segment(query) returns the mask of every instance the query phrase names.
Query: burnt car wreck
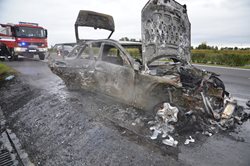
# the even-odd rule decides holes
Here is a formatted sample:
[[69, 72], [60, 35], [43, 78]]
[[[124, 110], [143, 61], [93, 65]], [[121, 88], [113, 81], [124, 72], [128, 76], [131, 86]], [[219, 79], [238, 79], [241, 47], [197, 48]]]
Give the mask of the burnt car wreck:
[[[109, 39], [114, 31], [114, 22], [112, 16], [89, 11], [80, 11], [75, 24], [76, 31], [77, 45], [68, 55], [61, 60], [50, 59], [49, 66], [54, 73], [64, 80], [67, 87], [74, 89], [82, 89], [107, 95], [117, 99], [124, 103], [146, 111], [148, 113], [155, 116], [155, 119], [148, 122], [153, 133], [150, 139], [155, 139], [162, 133], [162, 143], [172, 146], [176, 146], [179, 143], [172, 138], [171, 133], [177, 132], [181, 132], [187, 128], [190, 128], [208, 133], [213, 133], [233, 127], [235, 123], [240, 124], [250, 116], [244, 112], [242, 107], [237, 105], [237, 101], [233, 100], [225, 89], [224, 83], [220, 80], [216, 74], [198, 69], [191, 64], [190, 41], [190, 32], [191, 26], [188, 18], [186, 6], [180, 4], [173, 0], [150, 0], [145, 6], [142, 11], [142, 43], [134, 42], [120, 43], [114, 40]], [[81, 40], [78, 36], [78, 26], [86, 26], [109, 30], [111, 33], [108, 39], [96, 40]], [[138, 53], [136, 56], [129, 53], [129, 49], [137, 49]], [[188, 142], [194, 142], [191, 136]]]

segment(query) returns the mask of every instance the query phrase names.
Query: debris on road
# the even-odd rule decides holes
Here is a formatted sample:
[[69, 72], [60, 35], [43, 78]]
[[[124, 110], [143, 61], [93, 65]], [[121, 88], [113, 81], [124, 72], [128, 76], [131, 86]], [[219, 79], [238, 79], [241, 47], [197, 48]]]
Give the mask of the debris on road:
[[13, 75], [9, 75], [11, 76], [7, 76], [5, 79], [6, 81], [10, 81], [10, 80], [14, 79], [15, 76]]
[[250, 107], [250, 101], [249, 99], [246, 103], [247, 106]]
[[174, 131], [174, 126], [171, 124], [178, 121], [177, 116], [179, 111], [178, 111], [177, 107], [173, 107], [168, 103], [164, 103], [163, 106], [163, 108], [158, 110], [156, 114], [155, 121], [150, 121], [149, 124], [154, 125], [150, 127], [150, 130], [153, 130], [153, 134], [151, 137], [152, 140], [157, 139], [158, 135], [161, 134], [162, 134], [162, 138], [169, 137], [169, 139], [164, 139], [162, 142], [167, 145], [174, 146], [175, 146], [179, 143], [175, 141], [170, 134], [171, 133]]
[[213, 134], [207, 131], [205, 131], [201, 133], [203, 134], [210, 137], [210, 136], [214, 135]]
[[190, 135], [189, 138], [185, 140], [184, 144], [186, 145], [190, 143], [194, 143], [195, 141]]
[[170, 146], [176, 147], [178, 145], [178, 141], [174, 140], [174, 138], [172, 136], [168, 135], [169, 139], [165, 139], [161, 142], [164, 144]]

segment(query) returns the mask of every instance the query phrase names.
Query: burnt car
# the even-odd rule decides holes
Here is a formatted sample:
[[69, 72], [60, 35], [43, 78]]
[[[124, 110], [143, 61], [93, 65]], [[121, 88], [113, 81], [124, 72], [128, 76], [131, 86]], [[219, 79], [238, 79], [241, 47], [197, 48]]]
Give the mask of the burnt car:
[[223, 94], [224, 88], [223, 84], [214, 74], [202, 71], [186, 63], [175, 57], [162, 57], [144, 65], [142, 59], [138, 54], [132, 55], [128, 52], [133, 49], [138, 49], [139, 54], [141, 49], [141, 43], [127, 43], [122, 46], [124, 44], [111, 39], [97, 40], [84, 42], [75, 47], [69, 54], [65, 60], [55, 61], [50, 64], [51, 70], [63, 79], [66, 85], [74, 90], [78, 88], [96, 92], [100, 92], [121, 100], [121, 101], [139, 108], [150, 110], [159, 103], [168, 102], [192, 108], [196, 105], [199, 100], [194, 96], [196, 95], [201, 96], [200, 92], [204, 92], [203, 88], [206, 86], [207, 90], [205, 96], [209, 95], [215, 97], [216, 101], [223, 100]]
[[[169, 13], [169, 17], [172, 17], [172, 24], [175, 23], [178, 32], [178, 27], [188, 26], [181, 30], [184, 37], [182, 42], [180, 38], [177, 42], [170, 42], [176, 38], [165, 41], [165, 48], [161, 43], [153, 41], [157, 39], [157, 31], [153, 26], [148, 30], [148, 24], [154, 24], [154, 19], [161, 19], [154, 14], [144, 17], [153, 19], [142, 21], [143, 25], [147, 23], [145, 30], [150, 32], [143, 32], [143, 38], [142, 44], [140, 43], [127, 42], [121, 43], [111, 39], [95, 40], [79, 40], [78, 35], [77, 26], [91, 26], [95, 28], [101, 28], [109, 30], [113, 33], [114, 27], [114, 22], [111, 16], [89, 11], [80, 11], [76, 23], [76, 35], [78, 43], [76, 47], [72, 50], [64, 60], [50, 61], [50, 67], [53, 72], [63, 79], [67, 86], [74, 89], [78, 88], [105, 94], [121, 100], [123, 102], [145, 110], [151, 110], [160, 103], [167, 102], [187, 108], [193, 109], [199, 105], [203, 105], [201, 92], [213, 99], [213, 109], [218, 109], [223, 106], [224, 85], [214, 74], [202, 71], [192, 66], [187, 58], [190, 54], [184, 54], [188, 46], [182, 47], [184, 42], [189, 39], [189, 22], [183, 22], [181, 25], [181, 17], [177, 25], [174, 21], [177, 14]], [[139, 49], [137, 57], [129, 53], [129, 49], [134, 50]], [[167, 26], [169, 20], [162, 19], [162, 25]], [[168, 12], [163, 11], [165, 16]], [[180, 47], [184, 52], [179, 51]], [[161, 14], [156, 12], [157, 16]], [[148, 8], [146, 5], [144, 10]], [[185, 12], [183, 9], [179, 11]], [[162, 26], [162, 31], [165, 29]], [[155, 32], [155, 35], [151, 31]], [[147, 41], [145, 38], [149, 38]]]
[[[192, 119], [203, 118], [208, 123], [213, 123], [222, 126], [227, 125], [227, 121], [219, 121], [222, 119], [236, 119], [241, 120], [241, 112], [238, 114], [234, 112], [237, 106], [235, 102], [228, 98], [228, 94], [223, 83], [216, 74], [198, 69], [191, 64], [190, 43], [190, 24], [187, 14], [186, 6], [180, 4], [173, 0], [167, 1], [150, 0], [145, 6], [142, 11], [142, 42], [120, 42], [110, 39], [110, 37], [114, 31], [114, 22], [112, 16], [95, 12], [82, 10], [80, 11], [75, 24], [75, 31], [77, 44], [71, 52], [63, 59], [50, 59], [49, 66], [54, 73], [63, 79], [67, 87], [74, 89], [82, 89], [107, 95], [129, 105], [151, 112], [159, 110], [168, 122], [170, 116], [176, 116], [174, 122], [176, 122], [177, 116], [194, 115], [198, 115]], [[78, 26], [84, 26], [105, 29], [111, 31], [108, 39], [96, 40], [86, 40], [79, 39], [78, 30]], [[179, 111], [175, 111], [177, 107]]]

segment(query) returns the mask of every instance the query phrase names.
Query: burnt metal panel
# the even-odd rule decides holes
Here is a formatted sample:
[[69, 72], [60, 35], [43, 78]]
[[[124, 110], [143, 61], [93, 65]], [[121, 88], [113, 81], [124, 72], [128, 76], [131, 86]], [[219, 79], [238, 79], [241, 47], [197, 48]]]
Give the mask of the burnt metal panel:
[[191, 43], [190, 38], [191, 25], [188, 18], [186, 7], [186, 5], [181, 5], [173, 0], [149, 0], [145, 6], [142, 11], [142, 23], [141, 21], [142, 27], [142, 37], [143, 63], [146, 64], [150, 62], [158, 57], [167, 56], [174, 56], [178, 58], [187, 62], [190, 62], [190, 54], [191, 56], [190, 49]]
[[115, 29], [115, 26], [114, 21], [112, 16], [106, 14], [94, 12], [93, 11], [81, 10], [80, 10], [77, 18], [75, 24], [75, 32], [77, 43], [80, 39], [79, 40], [78, 27], [79, 26], [93, 27], [95, 29], [103, 29], [111, 31], [111, 33], [108, 38], [110, 38]]
[[135, 73], [131, 66], [125, 66], [114, 64], [100, 60], [96, 62], [94, 76], [98, 83], [97, 85], [98, 91], [109, 96], [111, 96], [125, 103], [132, 104], [134, 100], [134, 77]]

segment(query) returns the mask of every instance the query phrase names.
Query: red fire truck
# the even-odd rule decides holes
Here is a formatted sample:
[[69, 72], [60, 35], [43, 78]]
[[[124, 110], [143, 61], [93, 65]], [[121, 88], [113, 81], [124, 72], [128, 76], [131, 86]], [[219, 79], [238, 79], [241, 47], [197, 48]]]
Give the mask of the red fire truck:
[[47, 44], [47, 30], [37, 24], [38, 23], [19, 22], [19, 24], [0, 24], [0, 56], [4, 56], [9, 58], [10, 59], [16, 60], [18, 59], [18, 55], [20, 55], [32, 58], [35, 56], [33, 55], [38, 55], [41, 60], [44, 60], [48, 45]]

